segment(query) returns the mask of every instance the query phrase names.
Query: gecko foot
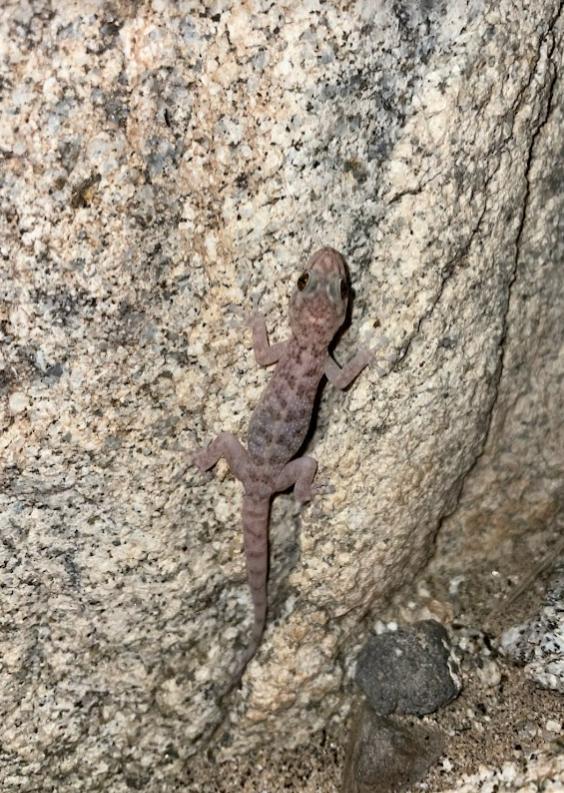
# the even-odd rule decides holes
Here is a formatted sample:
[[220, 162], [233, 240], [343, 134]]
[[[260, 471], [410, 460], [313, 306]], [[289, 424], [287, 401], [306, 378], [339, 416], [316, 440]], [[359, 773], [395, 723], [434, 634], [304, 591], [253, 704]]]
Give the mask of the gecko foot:
[[190, 458], [191, 463], [197, 467], [201, 474], [208, 474], [207, 479], [211, 479], [212, 475], [208, 473], [210, 468], [212, 468], [215, 463], [215, 454], [213, 457], [209, 453], [209, 449], [198, 449], [200, 450], [195, 450], [191, 453]]
[[235, 305], [230, 307], [232, 318], [230, 325], [237, 329], [252, 329], [256, 324], [264, 321], [263, 313], [259, 309], [259, 299], [257, 295], [251, 296], [251, 309]]
[[301, 505], [312, 501], [316, 496], [328, 494], [334, 492], [334, 487], [327, 481], [319, 483], [301, 486], [297, 483], [294, 488], [294, 496], [297, 503]]
[[362, 354], [366, 356], [367, 361], [367, 365], [374, 369], [382, 377], [388, 375], [398, 361], [400, 356], [396, 350], [390, 350], [391, 343], [388, 337], [383, 335], [373, 344], [364, 343], [360, 350]]

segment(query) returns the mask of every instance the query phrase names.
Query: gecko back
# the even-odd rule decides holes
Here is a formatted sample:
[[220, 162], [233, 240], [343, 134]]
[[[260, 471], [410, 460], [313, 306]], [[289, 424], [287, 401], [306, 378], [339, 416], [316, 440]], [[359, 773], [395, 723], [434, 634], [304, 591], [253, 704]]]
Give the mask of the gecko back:
[[290, 302], [290, 321], [291, 333], [272, 376], [251, 417], [248, 435], [248, 448], [251, 458], [262, 467], [266, 467], [275, 473], [297, 454], [303, 443], [311, 423], [314, 404], [320, 381], [324, 375], [329, 345], [345, 318], [348, 299], [348, 282], [344, 260], [338, 252], [330, 248], [323, 248], [312, 257], [307, 270], [299, 277]]

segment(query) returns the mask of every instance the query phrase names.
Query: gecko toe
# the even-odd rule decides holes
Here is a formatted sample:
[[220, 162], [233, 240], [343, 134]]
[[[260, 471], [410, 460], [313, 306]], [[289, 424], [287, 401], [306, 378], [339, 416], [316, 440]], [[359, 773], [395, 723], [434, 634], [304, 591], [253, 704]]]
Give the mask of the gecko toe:
[[312, 493], [314, 496], [319, 495], [326, 495], [331, 494], [335, 492], [335, 488], [329, 480], [315, 484], [312, 488]]
[[[201, 474], [208, 474], [211, 467], [210, 462], [208, 458], [207, 450], [206, 449], [202, 450], [197, 450], [192, 453], [190, 457], [190, 462], [198, 469]], [[207, 479], [212, 478], [210, 473], [206, 478]]]
[[312, 501], [316, 496], [325, 495], [334, 492], [334, 487], [327, 481], [325, 481], [305, 487], [296, 486], [294, 489], [294, 494], [296, 502], [300, 505], [302, 505]]

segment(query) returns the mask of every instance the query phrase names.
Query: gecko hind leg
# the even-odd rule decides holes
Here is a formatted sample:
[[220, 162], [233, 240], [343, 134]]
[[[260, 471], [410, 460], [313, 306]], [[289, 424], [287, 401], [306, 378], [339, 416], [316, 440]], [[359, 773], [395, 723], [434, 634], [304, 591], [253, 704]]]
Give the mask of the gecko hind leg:
[[222, 432], [211, 442], [207, 448], [196, 451], [192, 457], [192, 461], [201, 472], [203, 473], [213, 467], [222, 456], [225, 459], [231, 471], [238, 480], [242, 481], [245, 479], [249, 461], [249, 456], [247, 451], [236, 437], [230, 433], [226, 432]]
[[297, 502], [302, 503], [310, 501], [318, 488], [312, 487], [313, 480], [317, 469], [317, 461], [312, 457], [306, 455], [295, 459], [286, 464], [279, 474], [275, 484], [276, 492], [283, 491], [294, 485], [294, 495]]

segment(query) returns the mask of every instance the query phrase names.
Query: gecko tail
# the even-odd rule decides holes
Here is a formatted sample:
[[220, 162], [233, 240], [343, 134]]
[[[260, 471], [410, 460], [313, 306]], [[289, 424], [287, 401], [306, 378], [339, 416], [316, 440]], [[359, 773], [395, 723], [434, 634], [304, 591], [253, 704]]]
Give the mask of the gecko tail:
[[255, 655], [258, 649], [262, 635], [262, 633], [256, 637], [253, 634], [253, 639], [238, 660], [234, 671], [230, 679], [228, 687], [225, 693], [227, 694], [240, 686], [242, 678], [248, 665]]
[[248, 582], [254, 609], [254, 618], [252, 632], [248, 646], [238, 660], [236, 667], [230, 681], [226, 695], [238, 686], [249, 663], [255, 655], [260, 644], [266, 624], [267, 602], [268, 554], [268, 526], [270, 507], [270, 498], [257, 498], [250, 495], [245, 495], [243, 501], [242, 517]]

